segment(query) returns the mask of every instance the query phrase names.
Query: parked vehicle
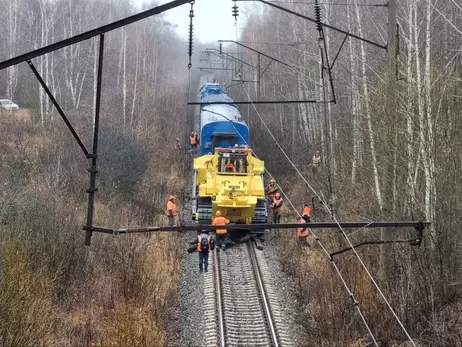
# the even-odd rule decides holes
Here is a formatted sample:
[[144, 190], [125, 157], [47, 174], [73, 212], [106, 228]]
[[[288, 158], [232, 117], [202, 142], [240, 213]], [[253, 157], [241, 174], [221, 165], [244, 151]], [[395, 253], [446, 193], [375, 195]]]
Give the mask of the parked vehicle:
[[18, 110], [19, 108], [19, 106], [10, 100], [8, 99], [0, 99], [0, 107], [1, 109], [14, 110]]

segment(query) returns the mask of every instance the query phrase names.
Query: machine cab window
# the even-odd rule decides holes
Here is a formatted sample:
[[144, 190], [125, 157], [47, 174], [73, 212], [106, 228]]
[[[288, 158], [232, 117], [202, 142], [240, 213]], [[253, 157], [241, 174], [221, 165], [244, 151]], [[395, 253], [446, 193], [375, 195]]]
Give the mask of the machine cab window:
[[220, 173], [233, 174], [243, 174], [247, 173], [247, 157], [245, 153], [228, 153], [220, 153], [218, 167]]

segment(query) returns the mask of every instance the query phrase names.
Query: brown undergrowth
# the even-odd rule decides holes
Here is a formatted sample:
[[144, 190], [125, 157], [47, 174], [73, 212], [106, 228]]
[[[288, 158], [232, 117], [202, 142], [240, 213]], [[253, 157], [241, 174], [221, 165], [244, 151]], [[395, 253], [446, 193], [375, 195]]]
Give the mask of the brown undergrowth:
[[[17, 119], [3, 119], [1, 126], [1, 154], [0, 177], [4, 187], [0, 193], [0, 325], [0, 346], [31, 346], [36, 345], [63, 346], [162, 346], [167, 342], [165, 328], [168, 310], [177, 295], [180, 267], [180, 255], [178, 249], [178, 236], [170, 233], [119, 235], [94, 234], [91, 247], [85, 247], [82, 226], [85, 222], [86, 210], [87, 164], [59, 121], [44, 129], [24, 115]], [[124, 143], [116, 157], [105, 156], [114, 161], [102, 161], [95, 208], [94, 220], [97, 225], [117, 227], [166, 224], [164, 209], [166, 197], [170, 194], [178, 195], [183, 189], [182, 161], [171, 161], [172, 152], [160, 150], [164, 139], [152, 140], [147, 134], [120, 134], [115, 127], [104, 129], [112, 134], [107, 142], [102, 141], [102, 153], [108, 153], [106, 149]], [[129, 158], [130, 167], [124, 167], [124, 158]]]
[[[372, 341], [357, 309], [359, 307], [380, 346], [412, 346], [376, 288], [352, 251], [334, 256], [332, 262], [311, 234], [309, 238], [312, 246], [309, 250], [298, 243], [295, 230], [283, 230], [276, 233], [276, 240], [285, 272], [295, 279], [300, 306], [304, 318], [302, 323], [310, 339], [304, 342], [306, 346], [371, 346]], [[376, 281], [410, 335], [418, 346], [459, 346], [462, 342], [460, 318], [461, 306], [456, 289], [452, 291], [452, 301], [450, 305], [444, 304], [436, 297], [432, 297], [432, 291], [438, 283], [438, 274], [434, 270], [434, 265], [427, 262], [423, 247], [414, 247], [407, 244], [397, 244], [390, 248], [387, 254], [390, 268], [386, 276], [382, 270], [379, 254], [381, 246], [373, 245], [357, 248], [357, 252]], [[364, 220], [364, 216], [374, 216], [375, 211], [370, 206], [368, 197], [374, 195], [367, 188], [347, 187], [337, 193], [337, 217], [340, 221], [353, 220]], [[337, 229], [314, 229], [314, 233], [318, 236], [328, 253], [347, 248], [348, 244], [342, 234]], [[304, 184], [290, 179], [279, 181], [294, 205], [301, 210], [304, 202], [311, 201], [310, 193]], [[357, 244], [363, 241], [380, 239], [380, 230], [364, 229], [362, 230], [346, 230], [353, 244]], [[317, 205], [311, 219], [315, 222], [331, 221], [329, 214], [323, 206]], [[296, 214], [286, 202], [284, 217], [285, 222], [294, 222]], [[321, 175], [313, 176], [308, 172], [304, 172], [317, 191], [322, 188], [319, 184]], [[356, 301], [353, 301], [333, 266], [334, 261]], [[412, 230], [402, 230], [395, 236], [402, 239], [412, 234]]]

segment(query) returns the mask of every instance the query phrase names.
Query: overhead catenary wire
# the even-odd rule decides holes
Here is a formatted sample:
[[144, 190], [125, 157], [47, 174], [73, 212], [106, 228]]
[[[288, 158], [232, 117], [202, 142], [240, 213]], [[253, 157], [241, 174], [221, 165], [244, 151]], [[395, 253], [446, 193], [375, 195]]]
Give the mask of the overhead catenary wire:
[[[412, 338], [387, 299], [374, 278], [368, 269], [359, 255], [356, 250], [344, 229], [342, 228], [335, 215], [332, 214], [332, 217], [335, 223], [337, 223], [344, 237], [348, 243], [361, 265], [381, 296], [394, 317], [405, 334], [414, 347], [416, 346]], [[253, 108], [260, 119], [262, 123], [278, 147], [289, 162], [301, 178], [310, 189], [316, 196], [319, 200], [323, 202], [324, 207], [330, 212], [326, 202], [319, 195], [316, 191], [309, 183], [281, 146], [267, 125], [263, 118], [258, 111], [255, 105], [252, 103]], [[249, 99], [251, 99], [249, 94], [244, 86], [242, 86]]]
[[[348, 295], [357, 311], [367, 330], [376, 347], [379, 347], [375, 337], [370, 328], [356, 298], [346, 282], [340, 270], [332, 257], [320, 240], [318, 236], [310, 229], [311, 234], [314, 236], [316, 241], [327, 256], [330, 259], [331, 263], [339, 277]], [[249, 145], [238, 129], [234, 124], [234, 121], [222, 114], [214, 111], [203, 108], [202, 111], [210, 112], [210, 113], [224, 117], [227, 120], [231, 122], [237, 133], [244, 143]], [[279, 188], [291, 206], [300, 218], [301, 215], [283, 189], [278, 185]], [[251, 147], [250, 149], [253, 155], [258, 159], [259, 159], [257, 155]], [[272, 179], [275, 177], [265, 168], [265, 170]]]

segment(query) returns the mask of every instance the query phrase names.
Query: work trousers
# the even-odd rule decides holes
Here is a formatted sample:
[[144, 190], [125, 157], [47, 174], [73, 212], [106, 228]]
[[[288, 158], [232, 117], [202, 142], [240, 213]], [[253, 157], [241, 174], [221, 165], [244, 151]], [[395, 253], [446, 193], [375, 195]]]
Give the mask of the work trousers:
[[303, 215], [302, 217], [305, 221], [306, 223], [310, 223], [310, 216], [306, 215]]
[[199, 256], [199, 266], [200, 270], [202, 270], [204, 265], [204, 269], [207, 270], [208, 266], [208, 264], [209, 252], [207, 251], [203, 252], [198, 252]]
[[197, 148], [197, 144], [191, 144], [191, 148], [193, 149]]
[[218, 247], [222, 248], [224, 245], [226, 248], [227, 237], [227, 233], [217, 233], [216, 236], [216, 242]]
[[299, 239], [300, 243], [305, 246], [311, 247], [311, 245], [309, 244], [307, 239], [309, 238], [306, 236], [300, 236]]
[[174, 226], [175, 222], [175, 216], [170, 216], [170, 215], [168, 216], [169, 220], [169, 226]]
[[272, 212], [273, 214], [273, 223], [280, 223], [281, 215], [281, 213], [273, 210]]

